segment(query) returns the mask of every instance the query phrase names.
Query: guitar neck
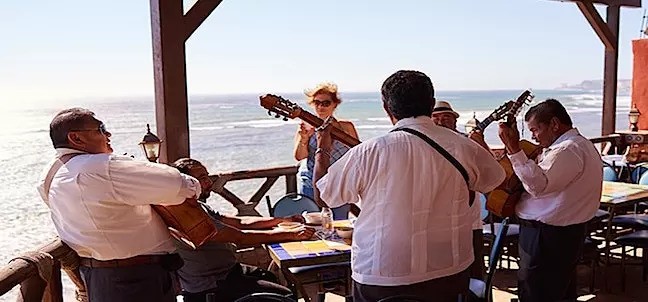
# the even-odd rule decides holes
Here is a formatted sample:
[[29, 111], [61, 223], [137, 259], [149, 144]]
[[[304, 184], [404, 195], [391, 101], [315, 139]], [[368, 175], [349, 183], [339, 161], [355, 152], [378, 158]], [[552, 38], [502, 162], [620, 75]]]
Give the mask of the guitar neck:
[[476, 125], [476, 128], [480, 130], [481, 131], [483, 131], [494, 121], [492, 117], [493, 116], [489, 116], [481, 122]]
[[[331, 135], [333, 139], [337, 140], [350, 147], [353, 147], [361, 143], [358, 139], [350, 135], [343, 130], [337, 127], [332, 126]], [[304, 121], [308, 123], [314, 127], [318, 127], [322, 125], [324, 121], [318, 117], [312, 114], [307, 111], [302, 109], [299, 113], [298, 117]]]

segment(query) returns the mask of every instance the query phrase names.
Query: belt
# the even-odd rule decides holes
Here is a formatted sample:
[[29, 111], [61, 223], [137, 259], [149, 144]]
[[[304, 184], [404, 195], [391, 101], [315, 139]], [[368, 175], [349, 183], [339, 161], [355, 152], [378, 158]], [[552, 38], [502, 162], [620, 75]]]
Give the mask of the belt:
[[162, 262], [165, 255], [140, 255], [129, 258], [109, 260], [99, 260], [91, 258], [80, 258], [80, 265], [82, 266], [94, 268], [105, 268], [126, 267], [142, 265], [160, 263]]
[[546, 226], [550, 226], [542, 222], [534, 220], [528, 220], [519, 218], [518, 221], [519, 225], [521, 226], [533, 228], [540, 228]]

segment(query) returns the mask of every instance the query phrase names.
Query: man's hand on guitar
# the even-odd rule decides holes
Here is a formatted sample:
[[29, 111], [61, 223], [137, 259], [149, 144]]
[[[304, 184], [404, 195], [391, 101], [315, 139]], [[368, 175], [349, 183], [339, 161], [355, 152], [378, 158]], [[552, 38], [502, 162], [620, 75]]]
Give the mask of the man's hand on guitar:
[[472, 130], [468, 135], [468, 137], [477, 143], [481, 146], [488, 150], [489, 150], [489, 148], [485, 141], [483, 132], [479, 130]]
[[335, 119], [331, 117], [332, 120], [330, 124], [326, 125], [322, 130], [317, 131], [317, 147], [322, 149], [328, 152], [332, 149], [332, 142], [331, 129], [336, 126], [339, 127], [339, 123]]
[[506, 123], [499, 123], [499, 136], [506, 148], [509, 154], [515, 154], [521, 150], [519, 145], [520, 137], [515, 119], [511, 121]]

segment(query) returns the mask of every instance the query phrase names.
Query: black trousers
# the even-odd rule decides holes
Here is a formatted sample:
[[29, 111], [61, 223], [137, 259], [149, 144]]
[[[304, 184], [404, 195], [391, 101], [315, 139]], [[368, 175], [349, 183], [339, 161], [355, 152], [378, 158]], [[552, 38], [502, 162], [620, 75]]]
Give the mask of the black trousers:
[[484, 280], [485, 270], [483, 254], [484, 238], [483, 232], [482, 228], [477, 230], [473, 230], [473, 251], [475, 260], [470, 268], [470, 277], [476, 279], [480, 280]]
[[520, 260], [518, 275], [519, 298], [521, 302], [541, 302], [576, 301], [577, 296], [576, 267], [582, 253], [586, 232], [586, 223], [564, 226], [554, 226], [534, 221], [520, 220], [519, 248]]
[[205, 302], [208, 294], [213, 293], [216, 301], [220, 301], [227, 302], [232, 301], [252, 293], [264, 292], [267, 293], [275, 293], [287, 296], [293, 294], [289, 289], [279, 284], [276, 276], [269, 271], [252, 266], [237, 264], [229, 272], [225, 280], [219, 281], [216, 288], [198, 293], [182, 293], [185, 302]]
[[353, 296], [354, 302], [374, 302], [384, 298], [399, 296], [415, 297], [424, 301], [437, 302], [457, 302], [459, 295], [464, 295], [468, 293], [469, 277], [469, 268], [457, 274], [408, 285], [396, 286], [384, 286], [366, 285], [353, 281]]
[[164, 268], [159, 264], [149, 264], [127, 267], [105, 268], [94, 268], [83, 266], [80, 267], [80, 273], [86, 287], [89, 301], [96, 302], [134, 302], [149, 301], [172, 302], [176, 302], [176, 293], [172, 279], [174, 273]]

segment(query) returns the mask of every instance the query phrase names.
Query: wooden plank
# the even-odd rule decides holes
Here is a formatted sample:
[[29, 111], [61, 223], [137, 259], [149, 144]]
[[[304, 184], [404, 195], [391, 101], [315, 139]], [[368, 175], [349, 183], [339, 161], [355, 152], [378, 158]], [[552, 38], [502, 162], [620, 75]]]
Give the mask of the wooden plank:
[[205, 20], [222, 1], [223, 0], [198, 0], [184, 16], [183, 18], [184, 24], [184, 40], [186, 41]]
[[52, 271], [52, 275], [46, 288], [45, 295], [43, 299], [44, 302], [63, 302], [63, 292], [61, 270], [61, 263], [55, 260]]
[[278, 177], [268, 177], [266, 180], [250, 199], [248, 202], [250, 204], [254, 204], [255, 208], [256, 207], [262, 198], [275, 183], [278, 179]]
[[160, 152], [160, 162], [164, 163], [171, 162], [183, 157], [189, 157], [189, 131], [185, 55], [185, 35], [183, 19], [183, 1], [171, 0], [150, 0], [155, 90], [156, 118], [157, 134], [163, 142]]
[[236, 207], [236, 206], [243, 205], [246, 203], [233, 193], [224, 187], [221, 192], [215, 192], [220, 195]]
[[262, 178], [279, 176], [290, 175], [295, 175], [298, 170], [298, 166], [283, 166], [285, 167], [280, 167], [265, 169], [250, 170], [246, 170], [230, 172], [225, 172], [217, 174], [218, 177], [226, 177], [228, 181], [240, 180], [258, 178]]
[[617, 36], [612, 32], [593, 5], [593, 3], [588, 1], [578, 1], [576, 3], [578, 7], [589, 23], [597, 35], [605, 46], [606, 50], [611, 49], [617, 49]]
[[615, 132], [616, 122], [616, 110], [618, 70], [618, 42], [619, 24], [620, 6], [608, 6], [606, 15], [607, 27], [612, 34], [613, 39], [612, 43], [616, 47], [610, 48], [606, 47], [605, 53], [604, 70], [603, 104], [602, 113], [602, 135], [607, 135]]
[[292, 174], [288, 175], [285, 175], [285, 182], [286, 190], [286, 194], [297, 193], [297, 179], [296, 174]]

